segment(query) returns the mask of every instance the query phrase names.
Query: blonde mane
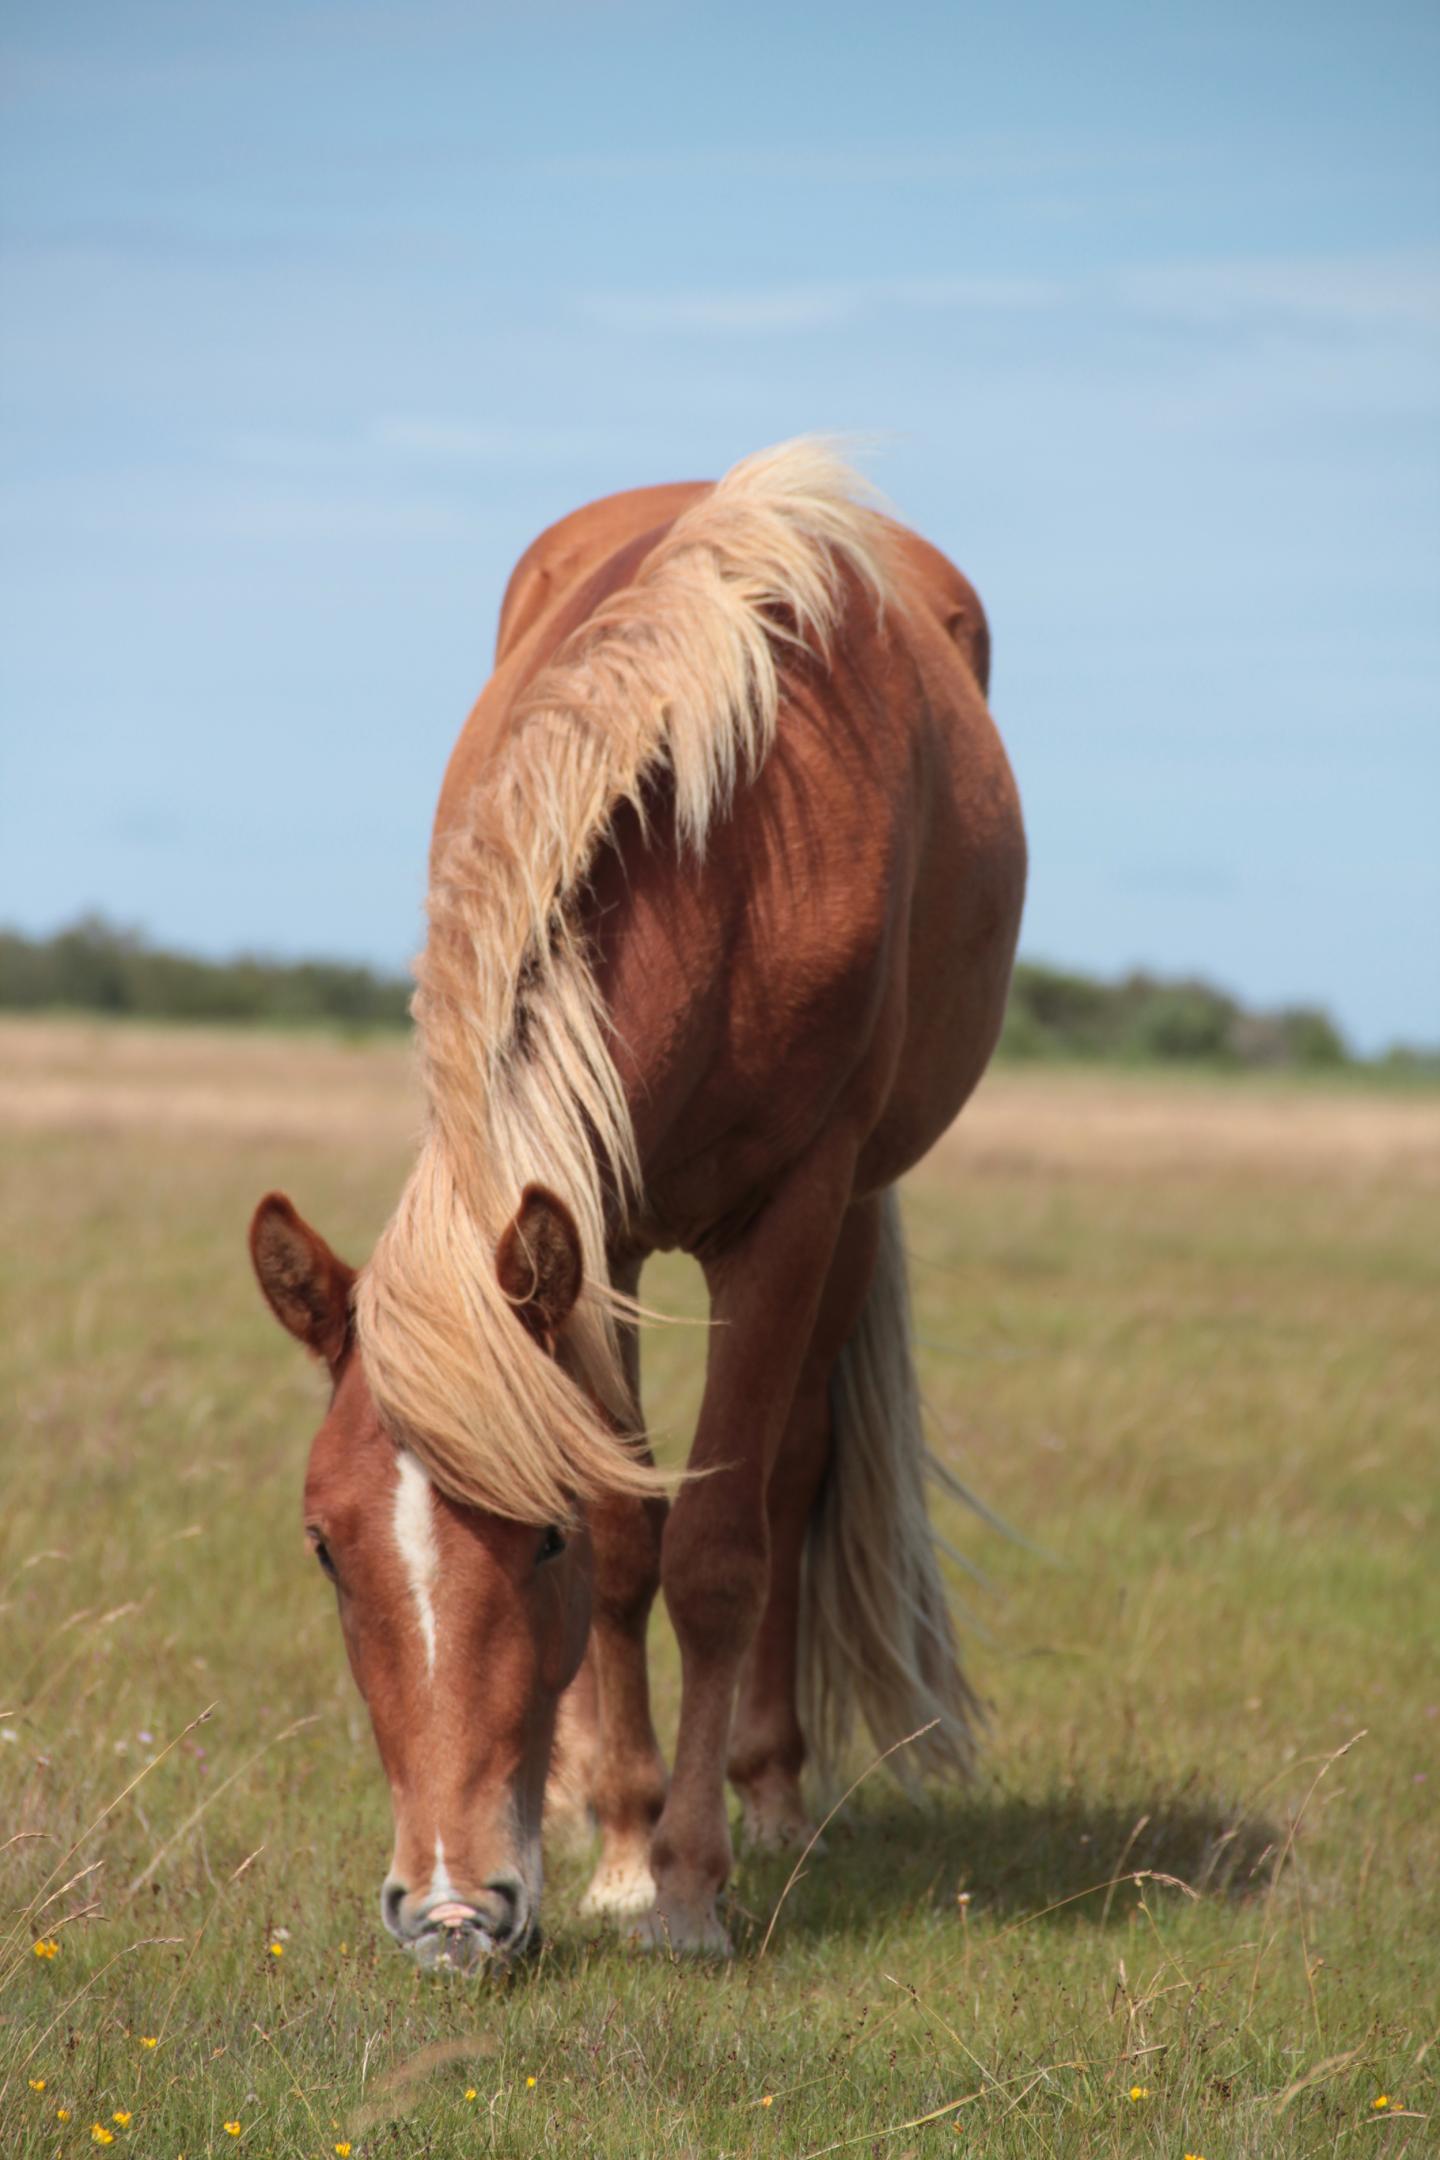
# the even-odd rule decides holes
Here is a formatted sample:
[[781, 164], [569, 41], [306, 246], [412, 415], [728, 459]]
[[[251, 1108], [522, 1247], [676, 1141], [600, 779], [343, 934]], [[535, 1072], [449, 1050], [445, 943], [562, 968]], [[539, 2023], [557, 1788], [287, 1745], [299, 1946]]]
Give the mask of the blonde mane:
[[[863, 506], [858, 480], [824, 444], [802, 438], [746, 459], [675, 521], [628, 585], [604, 601], [518, 699], [474, 802], [472, 820], [447, 841], [429, 894], [429, 931], [414, 1006], [428, 1105], [427, 1131], [403, 1196], [357, 1286], [357, 1330], [367, 1378], [380, 1412], [448, 1494], [521, 1521], [554, 1522], [608, 1489], [655, 1490], [656, 1477], [636, 1452], [618, 1329], [625, 1304], [610, 1291], [606, 1245], [640, 1180], [634, 1135], [579, 914], [590, 866], [624, 803], [644, 815], [647, 784], [668, 778], [681, 850], [697, 854], [740, 783], [758, 771], [775, 736], [786, 648], [828, 655], [852, 571], [881, 603], [887, 591], [883, 525]], [[529, 1182], [549, 1186], [569, 1204], [580, 1231], [587, 1283], [557, 1361], [536, 1344], [509, 1308], [495, 1269], [496, 1244]]]

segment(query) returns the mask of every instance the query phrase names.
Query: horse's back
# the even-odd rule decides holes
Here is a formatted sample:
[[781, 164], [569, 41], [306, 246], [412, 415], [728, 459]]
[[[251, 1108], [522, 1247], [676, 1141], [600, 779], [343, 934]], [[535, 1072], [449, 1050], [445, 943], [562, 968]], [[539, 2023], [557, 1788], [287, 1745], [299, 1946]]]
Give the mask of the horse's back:
[[542, 531], [523, 553], [511, 574], [501, 606], [495, 656], [498, 667], [551, 612], [566, 605], [609, 560], [645, 533], [660, 538], [679, 514], [711, 489], [712, 482], [663, 484], [620, 492], [578, 507]]
[[649, 552], [665, 538], [679, 513], [711, 491], [712, 483], [676, 483], [624, 491], [581, 506], [542, 531], [521, 556], [511, 574], [501, 606], [494, 667], [453, 748], [440, 791], [431, 842], [431, 871], [434, 876], [447, 837], [467, 822], [469, 802], [504, 731], [510, 708], [531, 682], [608, 597], [633, 581]]

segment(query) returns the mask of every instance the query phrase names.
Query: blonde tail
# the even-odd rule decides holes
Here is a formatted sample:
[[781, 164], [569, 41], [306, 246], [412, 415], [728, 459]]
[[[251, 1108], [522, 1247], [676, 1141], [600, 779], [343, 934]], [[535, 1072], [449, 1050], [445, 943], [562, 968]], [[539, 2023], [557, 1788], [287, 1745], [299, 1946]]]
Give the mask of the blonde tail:
[[912, 1353], [910, 1303], [898, 1198], [893, 1188], [885, 1194], [876, 1272], [859, 1323], [841, 1355], [832, 1382], [833, 1445], [829, 1471], [810, 1523], [800, 1626], [798, 1706], [812, 1761], [827, 1784], [833, 1780], [845, 1753], [857, 1706], [879, 1751], [935, 1720], [934, 1730], [890, 1758], [890, 1770], [908, 1787], [927, 1774], [965, 1775], [972, 1765], [979, 1705], [961, 1670], [924, 1490], [927, 1470], [953, 1490], [961, 1490], [930, 1454], [923, 1437], [919, 1394]]

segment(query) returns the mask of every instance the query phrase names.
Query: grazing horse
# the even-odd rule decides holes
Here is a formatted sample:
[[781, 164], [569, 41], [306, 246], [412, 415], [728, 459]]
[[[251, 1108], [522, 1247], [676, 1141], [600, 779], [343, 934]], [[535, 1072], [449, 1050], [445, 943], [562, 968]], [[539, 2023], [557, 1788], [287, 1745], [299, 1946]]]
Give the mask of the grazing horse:
[[[537, 1930], [546, 1780], [581, 1784], [603, 1839], [586, 1908], [625, 1917], [639, 1939], [700, 1951], [729, 1948], [716, 1903], [733, 1863], [724, 1781], [738, 1788], [746, 1834], [763, 1846], [804, 1836], [801, 1764], [833, 1765], [857, 1708], [880, 1749], [931, 1726], [898, 1760], [916, 1775], [965, 1767], [973, 1702], [959, 1668], [923, 1492], [926, 1471], [895, 1183], [948, 1125], [982, 1076], [1001, 1024], [1023, 897], [1026, 853], [1015, 785], [986, 704], [989, 635], [972, 588], [937, 551], [872, 508], [828, 449], [803, 440], [745, 460], [718, 483], [644, 488], [580, 509], [543, 534], [517, 565], [503, 604], [495, 670], [455, 747], [439, 802], [415, 1014], [428, 1110], [417, 1162], [368, 1265], [356, 1275], [278, 1194], [260, 1203], [250, 1232], [255, 1268], [275, 1314], [327, 1367], [332, 1393], [305, 1479], [305, 1531], [337, 1593], [345, 1643], [391, 1787], [396, 1842], [381, 1905], [389, 1931], [426, 1964], [518, 1955]], [[647, 1255], [676, 1247], [699, 1260], [711, 1300], [707, 1377], [688, 1474], [671, 1493], [643, 1443], [638, 1385], [636, 1286]], [[660, 1585], [679, 1641], [683, 1698], [668, 1781], [649, 1711], [645, 1627]]]

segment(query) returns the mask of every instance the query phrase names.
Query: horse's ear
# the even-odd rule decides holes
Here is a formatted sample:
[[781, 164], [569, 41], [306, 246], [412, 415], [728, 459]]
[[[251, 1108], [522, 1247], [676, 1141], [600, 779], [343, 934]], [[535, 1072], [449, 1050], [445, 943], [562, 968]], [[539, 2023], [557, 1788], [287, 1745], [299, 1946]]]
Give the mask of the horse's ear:
[[503, 1293], [531, 1334], [548, 1349], [553, 1349], [554, 1341], [579, 1299], [583, 1278], [582, 1250], [578, 1229], [566, 1204], [546, 1188], [534, 1185], [526, 1187], [516, 1214], [501, 1236], [496, 1253], [497, 1276]]
[[338, 1258], [319, 1234], [301, 1218], [287, 1197], [273, 1192], [262, 1199], [252, 1219], [249, 1235], [252, 1262], [262, 1291], [281, 1324], [334, 1372], [341, 1362], [350, 1332], [350, 1300], [356, 1272]]

